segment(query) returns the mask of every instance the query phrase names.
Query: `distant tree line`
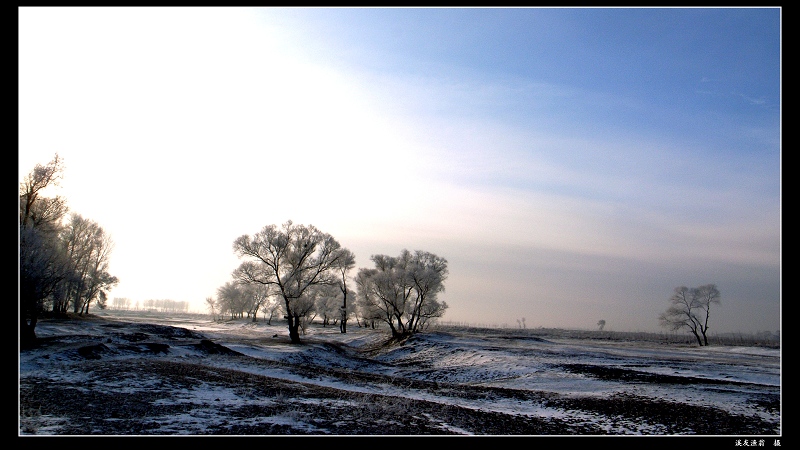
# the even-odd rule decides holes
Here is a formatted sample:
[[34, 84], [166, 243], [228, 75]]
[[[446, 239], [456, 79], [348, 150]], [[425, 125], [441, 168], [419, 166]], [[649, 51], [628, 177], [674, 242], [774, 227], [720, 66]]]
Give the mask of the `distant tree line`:
[[139, 308], [138, 301], [134, 303], [128, 298], [114, 297], [108, 305], [108, 309], [119, 310], [138, 310]]
[[119, 310], [140, 310], [156, 312], [177, 313], [188, 313], [190, 304], [188, 301], [179, 301], [168, 299], [150, 299], [139, 302], [132, 303], [130, 299], [116, 297], [107, 304], [108, 309]]
[[280, 226], [268, 225], [254, 235], [242, 235], [234, 241], [233, 250], [243, 262], [232, 273], [232, 280], [217, 289], [217, 298], [208, 297], [205, 304], [215, 317], [250, 318], [255, 321], [260, 311], [269, 322], [278, 316], [287, 319], [290, 341], [297, 344], [308, 323], [318, 318], [324, 326], [333, 325], [345, 334], [348, 321], [353, 318], [359, 327], [375, 327], [377, 322], [387, 324], [394, 338], [401, 339], [424, 329], [431, 321], [443, 316], [448, 305], [437, 297], [444, 289], [444, 282], [448, 275], [447, 260], [429, 252], [402, 250], [399, 256], [372, 255], [373, 268], [360, 268], [353, 279], [347, 274], [355, 268], [355, 256], [328, 233], [324, 233], [312, 225], [296, 225], [290, 220]]
[[62, 178], [64, 168], [62, 159], [57, 155], [45, 166], [38, 164], [19, 184], [19, 284], [20, 344], [24, 346], [32, 344], [36, 340], [35, 328], [39, 315], [45, 311], [64, 314], [70, 311], [81, 315], [89, 312], [90, 306], [94, 303], [102, 309], [106, 306], [108, 291], [118, 283], [118, 279], [108, 272], [110, 255], [113, 248], [113, 241], [100, 225], [75, 213], [69, 213], [65, 198], [58, 196], [45, 196], [47, 189], [57, 186]]

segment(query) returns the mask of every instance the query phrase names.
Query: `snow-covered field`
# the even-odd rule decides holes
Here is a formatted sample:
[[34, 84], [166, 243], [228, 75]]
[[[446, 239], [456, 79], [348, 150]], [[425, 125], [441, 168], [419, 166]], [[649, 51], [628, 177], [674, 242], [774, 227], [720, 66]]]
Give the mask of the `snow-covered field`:
[[386, 345], [388, 331], [360, 328], [351, 323], [345, 335], [334, 326], [309, 325], [301, 345], [290, 345], [284, 321], [252, 323], [248, 320], [217, 322], [201, 317], [118, 317], [105, 313], [92, 320], [42, 320], [35, 330], [44, 343], [36, 349], [20, 351], [20, 435], [265, 435], [284, 434], [329, 435], [653, 435], [781, 436], [781, 356], [779, 348], [680, 345], [651, 342], [572, 338], [567, 335], [521, 330], [438, 327], [403, 342]]

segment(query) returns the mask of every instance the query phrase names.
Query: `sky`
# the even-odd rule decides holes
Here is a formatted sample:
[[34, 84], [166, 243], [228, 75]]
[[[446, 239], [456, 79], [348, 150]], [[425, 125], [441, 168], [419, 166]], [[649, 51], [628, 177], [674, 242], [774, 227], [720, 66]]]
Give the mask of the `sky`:
[[231, 246], [237, 237], [291, 220], [329, 233], [356, 255], [356, 268], [371, 267], [371, 254], [399, 255], [403, 249], [429, 251], [447, 259], [450, 273], [440, 298], [450, 306], [442, 320], [472, 324], [543, 327], [594, 329], [602, 318], [608, 331], [661, 331], [657, 316], [667, 309], [674, 287], [716, 284], [723, 296], [710, 315], [711, 332], [777, 332], [781, 318], [781, 8], [443, 8], [19, 7], [19, 177], [58, 155], [65, 161], [64, 181], [50, 194], [66, 196], [70, 210], [98, 223], [114, 240], [110, 272], [121, 280], [109, 297], [187, 301], [199, 312], [240, 263]]

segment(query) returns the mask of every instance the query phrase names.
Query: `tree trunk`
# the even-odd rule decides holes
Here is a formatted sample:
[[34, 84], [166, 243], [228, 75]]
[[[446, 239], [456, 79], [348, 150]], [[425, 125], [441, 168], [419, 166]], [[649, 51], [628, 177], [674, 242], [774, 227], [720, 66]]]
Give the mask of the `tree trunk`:
[[292, 344], [298, 344], [301, 342], [299, 333], [300, 321], [300, 317], [296, 316], [288, 315], [289, 328], [289, 332], [290, 340]]
[[703, 346], [703, 343], [701, 339], [699, 334], [694, 330], [692, 330], [692, 332], [696, 338], [697, 342], [698, 342], [699, 346]]

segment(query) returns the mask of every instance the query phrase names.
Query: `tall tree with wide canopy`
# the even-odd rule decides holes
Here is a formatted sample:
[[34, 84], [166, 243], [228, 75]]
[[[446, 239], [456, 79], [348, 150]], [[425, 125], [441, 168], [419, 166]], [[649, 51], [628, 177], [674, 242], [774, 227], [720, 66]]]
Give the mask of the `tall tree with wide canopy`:
[[245, 283], [254, 283], [271, 286], [283, 299], [288, 325], [291, 343], [301, 343], [299, 330], [302, 319], [312, 313], [317, 287], [325, 285], [337, 285], [339, 281], [338, 270], [350, 252], [344, 248], [329, 234], [321, 231], [312, 225], [296, 225], [290, 220], [281, 226], [269, 225], [254, 235], [242, 235], [234, 241], [233, 250], [240, 259], [246, 259], [233, 273], [234, 278]]

